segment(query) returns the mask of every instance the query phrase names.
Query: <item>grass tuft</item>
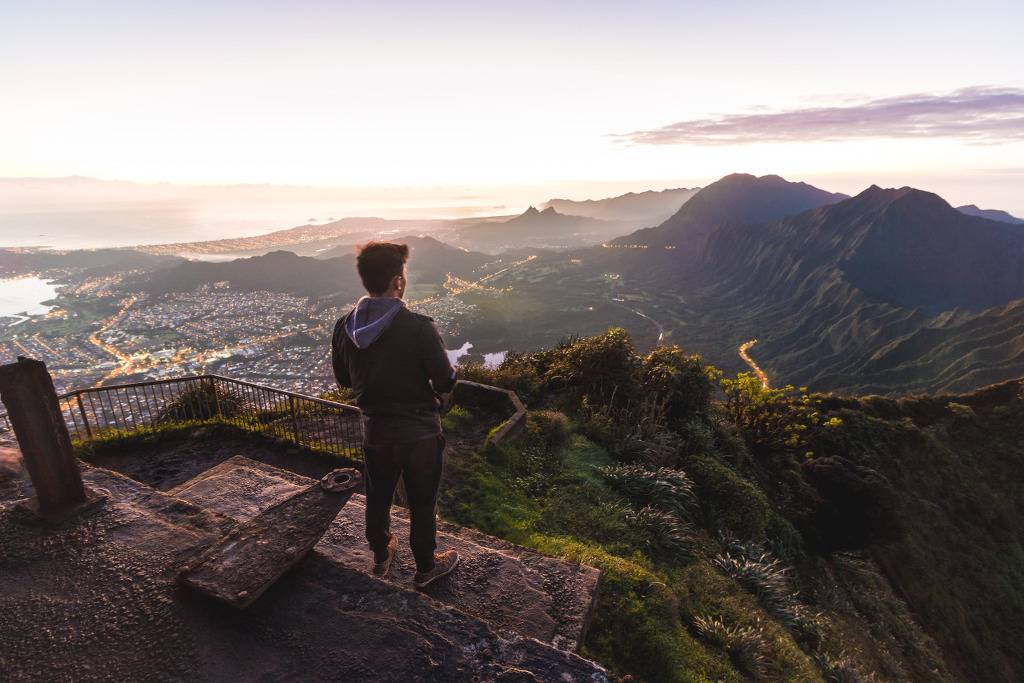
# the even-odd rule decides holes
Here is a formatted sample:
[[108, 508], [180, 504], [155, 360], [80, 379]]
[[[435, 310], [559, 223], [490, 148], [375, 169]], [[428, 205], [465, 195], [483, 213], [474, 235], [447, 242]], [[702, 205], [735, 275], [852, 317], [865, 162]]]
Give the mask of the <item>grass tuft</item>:
[[699, 616], [694, 619], [694, 628], [702, 639], [726, 652], [738, 669], [748, 676], [757, 679], [764, 678], [766, 671], [768, 643], [761, 630], [759, 621], [755, 626], [741, 626], [728, 624], [719, 617]]
[[610, 465], [599, 469], [600, 473], [611, 486], [634, 502], [644, 506], [652, 506], [672, 514], [681, 519], [689, 519], [697, 504], [693, 483], [684, 471], [663, 467], [652, 471], [638, 465]]

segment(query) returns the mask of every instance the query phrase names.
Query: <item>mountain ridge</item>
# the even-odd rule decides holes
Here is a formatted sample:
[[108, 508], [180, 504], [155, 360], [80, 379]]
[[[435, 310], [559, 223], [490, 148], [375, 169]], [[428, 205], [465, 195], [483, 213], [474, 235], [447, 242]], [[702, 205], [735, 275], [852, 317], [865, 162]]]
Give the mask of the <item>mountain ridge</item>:
[[[533, 266], [542, 276], [520, 278], [539, 301], [551, 287], [567, 292], [583, 281], [594, 283], [590, 298], [618, 301], [620, 307], [634, 311], [637, 335], [646, 335], [655, 321], [659, 338], [699, 352], [729, 372], [746, 369], [735, 349], [753, 338], [760, 341], [750, 352], [771, 381], [855, 394], [960, 391], [1024, 375], [1024, 307], [1014, 303], [1024, 296], [1020, 231], [1013, 226], [960, 213], [936, 194], [908, 187], [886, 189], [875, 185], [847, 199], [818, 189], [811, 198], [820, 206], [771, 220], [755, 222], [744, 221], [761, 206], [777, 213], [803, 206], [765, 197], [744, 207], [731, 203], [732, 192], [715, 192], [714, 182], [681, 208], [677, 219], [685, 230], [694, 227], [698, 242], [690, 248], [661, 249], [664, 234], [637, 249], [631, 240], [657, 231], [644, 230], [610, 242], [607, 247], [572, 252], [577, 265], [563, 265], [557, 256], [542, 257]], [[755, 176], [732, 176], [725, 184], [756, 182]], [[771, 177], [766, 184], [793, 190]], [[544, 317], [532, 323], [543, 328]]]
[[541, 204], [541, 208], [553, 208], [567, 214], [610, 220], [639, 221], [654, 225], [661, 223], [673, 214], [687, 201], [699, 191], [699, 187], [693, 188], [675, 188], [637, 192], [630, 192], [617, 196], [598, 199], [576, 200], [553, 198]]
[[[190, 291], [201, 285], [227, 281], [233, 288], [250, 291], [263, 290], [289, 292], [306, 296], [338, 295], [354, 300], [364, 292], [355, 267], [355, 252], [350, 246], [341, 245], [334, 256], [324, 257], [301, 256], [290, 251], [278, 250], [259, 255], [224, 261], [186, 261], [176, 266], [155, 273], [146, 281], [139, 284], [152, 294], [158, 295], [174, 291]], [[412, 253], [409, 268], [410, 280], [414, 283], [442, 283], [449, 272], [461, 277], [470, 277], [475, 270], [492, 259], [490, 255], [466, 251], [425, 236], [408, 236], [398, 239], [409, 245]]]
[[520, 214], [504, 221], [484, 221], [472, 223], [463, 223], [457, 226], [447, 235], [455, 244], [475, 250], [490, 252], [505, 251], [511, 248], [531, 247], [542, 248], [570, 248], [596, 244], [630, 228], [632, 224], [560, 213], [552, 206], [539, 211], [535, 206], [531, 206]]
[[1006, 223], [1017, 224], [1024, 224], [1024, 219], [1015, 216], [1006, 211], [994, 209], [982, 209], [973, 204], [969, 204], [956, 207], [958, 211], [966, 214]]
[[734, 172], [701, 189], [672, 216], [656, 227], [642, 229], [611, 241], [615, 245], [639, 244], [649, 247], [673, 247], [681, 249], [689, 256], [697, 255], [702, 251], [715, 231], [723, 225], [735, 223], [758, 223], [798, 213], [847, 198], [846, 195], [828, 192], [802, 182], [792, 183], [776, 175], [757, 176]]

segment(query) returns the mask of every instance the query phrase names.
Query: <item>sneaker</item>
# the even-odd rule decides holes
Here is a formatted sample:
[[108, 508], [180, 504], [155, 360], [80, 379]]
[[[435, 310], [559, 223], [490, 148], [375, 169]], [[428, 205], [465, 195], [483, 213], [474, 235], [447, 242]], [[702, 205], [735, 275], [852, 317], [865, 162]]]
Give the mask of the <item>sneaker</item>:
[[389, 573], [397, 548], [397, 540], [393, 534], [388, 541], [386, 557], [382, 560], [375, 560], [372, 573], [376, 576], [383, 577]]
[[435, 554], [435, 558], [434, 566], [429, 570], [415, 573], [414, 584], [417, 588], [423, 588], [437, 580], [449, 574], [455, 569], [458, 564], [460, 559], [457, 551], [453, 550]]

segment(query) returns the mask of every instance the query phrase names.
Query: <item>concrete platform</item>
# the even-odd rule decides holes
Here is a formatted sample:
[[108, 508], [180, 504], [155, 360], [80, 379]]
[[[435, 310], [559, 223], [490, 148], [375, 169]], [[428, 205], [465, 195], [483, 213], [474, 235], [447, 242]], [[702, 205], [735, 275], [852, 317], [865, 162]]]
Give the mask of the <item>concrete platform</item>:
[[[440, 549], [457, 549], [461, 557], [460, 567], [444, 581], [431, 585], [424, 592], [433, 598], [483, 620], [497, 628], [540, 640], [561, 649], [575, 651], [582, 641], [599, 576], [598, 570], [556, 559], [466, 529], [444, 524], [439, 527], [438, 541]], [[169, 492], [181, 498], [239, 521], [247, 521], [268, 507], [312, 483], [311, 479], [237, 455]], [[364, 539], [365, 498], [356, 494], [346, 505], [314, 550], [344, 566], [363, 572], [369, 571], [373, 557]], [[409, 523], [406, 511], [395, 506], [392, 516], [392, 530], [399, 538], [399, 551], [388, 582], [404, 590], [411, 590], [415, 567], [408, 545]]]
[[63, 529], [45, 529], [24, 522], [11, 498], [28, 491], [25, 485], [3, 487], [0, 503], [0, 666], [4, 680], [235, 681], [332, 680], [367, 681], [608, 681], [606, 673], [596, 664], [533, 639], [494, 629], [479, 619], [420, 594], [374, 579], [315, 550], [249, 608], [241, 612], [202, 598], [176, 585], [175, 578], [183, 560], [213, 542], [237, 523], [231, 517], [164, 493], [107, 470], [92, 468], [82, 473], [87, 484], [111, 491], [108, 504]]

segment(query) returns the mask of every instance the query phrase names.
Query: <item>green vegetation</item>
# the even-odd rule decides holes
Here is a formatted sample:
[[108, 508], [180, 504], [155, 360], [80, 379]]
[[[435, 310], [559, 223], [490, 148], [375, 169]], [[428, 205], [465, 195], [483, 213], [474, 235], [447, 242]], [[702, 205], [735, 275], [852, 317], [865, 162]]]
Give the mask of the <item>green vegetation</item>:
[[236, 393], [218, 386], [211, 382], [203, 382], [183, 391], [165, 406], [161, 410], [156, 418], [158, 423], [167, 423], [209, 420], [215, 417], [234, 418], [242, 414], [245, 409], [245, 403], [241, 396]]
[[[809, 395], [806, 386], [798, 389], [790, 385], [780, 388], [765, 387], [754, 373], [746, 372], [737, 374], [736, 379], [722, 378], [721, 384], [725, 397], [724, 408], [731, 420], [739, 429], [750, 449], [756, 452], [788, 451], [793, 452], [808, 448], [816, 428], [836, 428], [842, 425], [842, 419], [834, 416], [824, 420], [819, 409], [821, 398]], [[805, 457], [813, 457], [813, 450], [804, 450]]]
[[792, 387], [766, 389], [749, 373], [730, 378], [674, 346], [639, 355], [622, 329], [594, 337], [569, 339], [549, 351], [510, 355], [498, 369], [471, 368], [473, 379], [515, 389], [531, 408], [523, 437], [450, 462], [451, 486], [443, 493], [442, 512], [456, 522], [603, 570], [597, 607], [583, 651], [620, 675], [646, 681], [741, 680], [1014, 680], [1024, 669], [1019, 657], [1024, 607], [1023, 443], [1015, 426], [1024, 422], [1024, 402], [1018, 382], [965, 396], [930, 399], [843, 399]]
[[[959, 396], [855, 399], [815, 394], [796, 388], [766, 389], [749, 373], [727, 378], [700, 358], [670, 346], [639, 355], [622, 329], [594, 337], [568, 339], [552, 350], [510, 355], [495, 371], [473, 365], [463, 376], [516, 390], [529, 407], [525, 430], [512, 441], [459, 450], [447, 464], [448, 480], [440, 504], [442, 515], [456, 522], [540, 551], [601, 569], [598, 599], [582, 652], [627, 681], [728, 681], [1017, 680], [1023, 677], [1024, 609], [1024, 389], [1018, 380]], [[175, 403], [145, 438], [164, 438], [182, 425], [224, 429], [223, 418], [205, 419], [212, 404], [232, 413], [231, 397], [200, 389]], [[458, 405], [443, 418], [448, 432], [484, 437], [490, 415], [485, 406]], [[238, 421], [246, 430], [267, 433], [269, 423]], [[126, 435], [101, 435], [100, 443]]]
[[95, 433], [92, 439], [72, 442], [76, 455], [87, 462], [92, 462], [97, 456], [128, 453], [157, 444], [171, 442], [183, 442], [198, 438], [206, 439], [214, 443], [224, 440], [247, 441], [266, 447], [269, 438], [271, 444], [276, 443], [290, 453], [318, 460], [328, 459], [339, 467], [358, 466], [361, 454], [352, 455], [326, 452], [322, 449], [300, 446], [288, 441], [277, 440], [264, 431], [214, 419], [159, 423], [147, 428], [128, 430], [107, 429]]
[[714, 617], [697, 617], [694, 621], [694, 626], [700, 637], [728, 653], [735, 666], [742, 672], [754, 678], [762, 678], [765, 673], [766, 653], [769, 647], [759, 625], [746, 626], [727, 625], [722, 619]]

